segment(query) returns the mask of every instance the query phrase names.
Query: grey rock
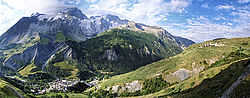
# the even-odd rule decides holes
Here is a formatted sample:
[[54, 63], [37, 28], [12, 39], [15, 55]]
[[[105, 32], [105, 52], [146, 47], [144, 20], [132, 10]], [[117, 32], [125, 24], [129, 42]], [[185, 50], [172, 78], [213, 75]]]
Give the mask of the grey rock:
[[103, 54], [102, 58], [106, 58], [110, 61], [117, 60], [118, 56], [114, 50], [112, 49], [108, 50], [105, 50], [107, 51]]

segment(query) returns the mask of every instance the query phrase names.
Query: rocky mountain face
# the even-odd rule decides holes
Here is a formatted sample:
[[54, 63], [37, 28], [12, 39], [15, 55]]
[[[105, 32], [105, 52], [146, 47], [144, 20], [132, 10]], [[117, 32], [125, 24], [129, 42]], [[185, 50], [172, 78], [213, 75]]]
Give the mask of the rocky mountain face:
[[69, 8], [54, 14], [46, 15], [37, 13], [32, 15], [31, 17], [24, 17], [21, 19], [12, 27], [5, 33], [0, 37], [0, 45], [2, 46], [9, 43], [22, 43], [28, 38], [35, 32], [37, 32], [41, 35], [48, 36], [55, 35], [57, 32], [62, 31], [65, 36], [69, 39], [77, 41], [83, 41], [87, 39], [89, 37], [91, 37], [116, 26], [124, 24], [128, 22], [128, 20], [122, 20], [118, 17], [113, 15], [93, 16], [89, 18], [85, 15], [79, 9], [75, 8]]
[[163, 58], [173, 56], [180, 53], [182, 49], [175, 41], [162, 39], [153, 34], [140, 31], [138, 31], [122, 28], [114, 28], [104, 32], [99, 35], [85, 41], [81, 43], [79, 43], [80, 48], [77, 49], [83, 50], [80, 54], [76, 54], [79, 55], [76, 57], [81, 57], [82, 61], [89, 66], [92, 65], [93, 69], [98, 71], [102, 73], [108, 73], [114, 75], [128, 72], [132, 70], [134, 70], [142, 66], [159, 60]]
[[[60, 50], [67, 50], [68, 55], [66, 56], [72, 57], [74, 53], [68, 53], [73, 51], [64, 41], [69, 40], [80, 42], [78, 41], [84, 41], [87, 39], [113, 27], [124, 24], [128, 22], [128, 20], [122, 20], [118, 17], [113, 15], [93, 16], [89, 18], [85, 15], [79, 9], [75, 8], [69, 8], [54, 14], [46, 15], [37, 13], [32, 15], [31, 17], [23, 17], [12, 27], [0, 37], [1, 57], [0, 55], [1, 62], [6, 68], [17, 69], [29, 63], [34, 60], [36, 65], [41, 65], [45, 63], [54, 53]], [[20, 60], [23, 62], [16, 62]], [[7, 50], [6, 47], [10, 47]]]
[[139, 31], [151, 34], [153, 34], [159, 38], [160, 39], [164, 39], [162, 40], [168, 41], [166, 40], [172, 41], [183, 49], [184, 49], [190, 45], [196, 43], [188, 39], [176, 36], [171, 35], [171, 34], [164, 29], [160, 27], [155, 26], [151, 26], [140, 23], [130, 22], [127, 23], [127, 24], [116, 27], [119, 28], [124, 28], [132, 30]]
[[[12, 27], [0, 37], [0, 71], [5, 74], [10, 75], [18, 75], [21, 77], [26, 77], [30, 75], [37, 76], [33, 74], [43, 74], [48, 75], [47, 73], [54, 75], [54, 76], [65, 77], [64, 72], [68, 72], [66, 76], [71, 75], [71, 77], [76, 77], [76, 75], [86, 75], [98, 73], [108, 73], [113, 70], [106, 70], [117, 63], [116, 61], [123, 60], [132, 56], [132, 58], [136, 56], [135, 54], [142, 55], [140, 59], [134, 59], [133, 61], [137, 60], [138, 62], [137, 66], [130, 68], [123, 72], [127, 72], [138, 67], [162, 58], [171, 56], [179, 53], [186, 47], [193, 43], [192, 41], [177, 37], [172, 35], [162, 28], [149, 26], [143, 24], [139, 24], [120, 19], [118, 16], [110, 15], [94, 16], [88, 17], [82, 13], [78, 8], [69, 8], [50, 15], [36, 13], [29, 17], [23, 17]], [[100, 33], [115, 27], [130, 32], [131, 38], [127, 34], [126, 39], [119, 38], [126, 41], [116, 41], [117, 37], [114, 33], [119, 31], [115, 31], [111, 33]], [[135, 39], [143, 39], [144, 37], [139, 38], [138, 33], [146, 36], [147, 41], [143, 42]], [[95, 41], [103, 42], [109, 38], [116, 38], [108, 41], [108, 44], [101, 44]], [[130, 45], [124, 42], [132, 39], [136, 44]], [[126, 51], [120, 51], [120, 46], [127, 46]], [[130, 54], [126, 54], [127, 49], [135, 49]], [[98, 57], [92, 60], [86, 58], [86, 57]], [[152, 60], [145, 63], [145, 57]], [[101, 59], [106, 59], [102, 63], [98, 63]], [[100, 66], [105, 62], [106, 65]], [[120, 33], [124, 35], [128, 33]], [[119, 48], [111, 48], [116, 46]], [[92, 37], [98, 35], [98, 36], [93, 38]], [[139, 47], [132, 45], [138, 45]], [[100, 65], [98, 66], [92, 66], [94, 65]], [[126, 56], [121, 56], [122, 54]], [[119, 66], [115, 68], [120, 68]], [[127, 45], [120, 45], [125, 44]]]
[[194, 43], [194, 42], [185, 39], [181, 40], [176, 37], [172, 35], [162, 28], [154, 26], [149, 26], [141, 23], [129, 22], [127, 24], [121, 25], [114, 28], [106, 31], [92, 38], [78, 44], [78, 45], [72, 47], [79, 47], [78, 57], [84, 62], [85, 62], [86, 66], [91, 66], [93, 72], [100, 73], [108, 75], [115, 75], [129, 72], [138, 68], [142, 66], [164, 58], [173, 56], [180, 53], [184, 49], [188, 46]]

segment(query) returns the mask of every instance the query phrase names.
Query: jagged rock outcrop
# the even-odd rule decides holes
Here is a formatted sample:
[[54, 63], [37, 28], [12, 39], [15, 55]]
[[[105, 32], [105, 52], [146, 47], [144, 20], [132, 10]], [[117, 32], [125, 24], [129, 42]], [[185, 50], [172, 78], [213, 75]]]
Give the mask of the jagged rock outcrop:
[[34, 14], [30, 17], [24, 17], [20, 19], [17, 23], [3, 34], [0, 38], [0, 45], [3, 46], [6, 44], [11, 43], [17, 43], [22, 42], [26, 39], [30, 37], [29, 35], [33, 34], [35, 32], [39, 32], [40, 35], [51, 36], [55, 36], [55, 35], [58, 31], [62, 31], [63, 34], [68, 38], [72, 40], [81, 41], [83, 41], [90, 37], [97, 35], [97, 34], [114, 27], [120, 25], [124, 24], [128, 22], [128, 20], [121, 20], [118, 16], [110, 15], [111, 14], [100, 16], [93, 16], [89, 18], [85, 15], [77, 8], [69, 8], [62, 11], [59, 11], [58, 13], [46, 15], [47, 14], [40, 14], [38, 13]]
[[132, 21], [130, 22], [127, 23], [127, 24], [116, 27], [119, 28], [123, 28], [137, 31], [141, 31], [147, 33], [153, 34], [157, 36], [160, 39], [169, 40], [175, 42], [175, 44], [176, 44], [184, 49], [190, 45], [196, 43], [188, 39], [176, 36], [171, 35], [171, 34], [164, 29], [160, 27], [155, 26], [151, 26], [140, 23], [136, 23]]
[[126, 92], [131, 92], [131, 93], [142, 90], [143, 86], [143, 83], [139, 81], [131, 81], [133, 82], [126, 83], [119, 85], [117, 85], [109, 87], [106, 88], [107, 91], [112, 91], [112, 93], [118, 93], [118, 94]]
[[174, 81], [175, 82], [176, 81], [180, 82], [192, 76], [192, 74], [191, 76], [192, 71], [190, 71], [184, 68], [182, 68], [166, 76], [166, 80], [169, 82], [173, 82]]

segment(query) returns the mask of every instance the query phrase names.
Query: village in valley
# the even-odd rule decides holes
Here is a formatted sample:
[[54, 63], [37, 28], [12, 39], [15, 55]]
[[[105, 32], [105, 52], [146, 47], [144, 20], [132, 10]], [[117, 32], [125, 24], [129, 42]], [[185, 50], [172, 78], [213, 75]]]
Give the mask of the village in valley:
[[32, 92], [38, 95], [41, 94], [43, 94], [47, 92], [69, 92], [69, 89], [67, 88], [72, 87], [78, 84], [79, 83], [83, 83], [90, 87], [93, 86], [94, 86], [99, 83], [98, 79], [94, 78], [93, 79], [93, 80], [89, 82], [83, 81], [79, 80], [81, 79], [69, 80], [64, 80], [58, 79], [54, 81], [50, 82], [49, 82], [47, 86], [44, 85], [40, 86], [41, 87], [44, 89], [40, 89], [39, 90], [39, 85], [35, 84], [32, 85], [33, 89], [31, 89], [31, 93]]

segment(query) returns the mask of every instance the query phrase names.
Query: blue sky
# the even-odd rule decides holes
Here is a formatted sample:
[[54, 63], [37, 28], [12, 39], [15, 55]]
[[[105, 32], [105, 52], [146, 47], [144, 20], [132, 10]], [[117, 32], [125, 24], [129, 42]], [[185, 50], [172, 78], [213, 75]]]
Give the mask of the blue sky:
[[130, 20], [150, 25], [159, 26], [165, 29], [171, 33], [171, 34], [188, 38], [197, 42], [201, 42], [209, 40], [216, 38], [225, 38], [246, 37], [250, 37], [250, 0], [1, 0], [0, 5], [0, 34], [4, 33], [4, 32], [18, 21], [21, 17], [25, 16], [29, 16], [33, 13], [37, 12], [49, 14], [66, 7], [77, 7], [81, 9], [87, 16], [104, 14], [111, 13]]

